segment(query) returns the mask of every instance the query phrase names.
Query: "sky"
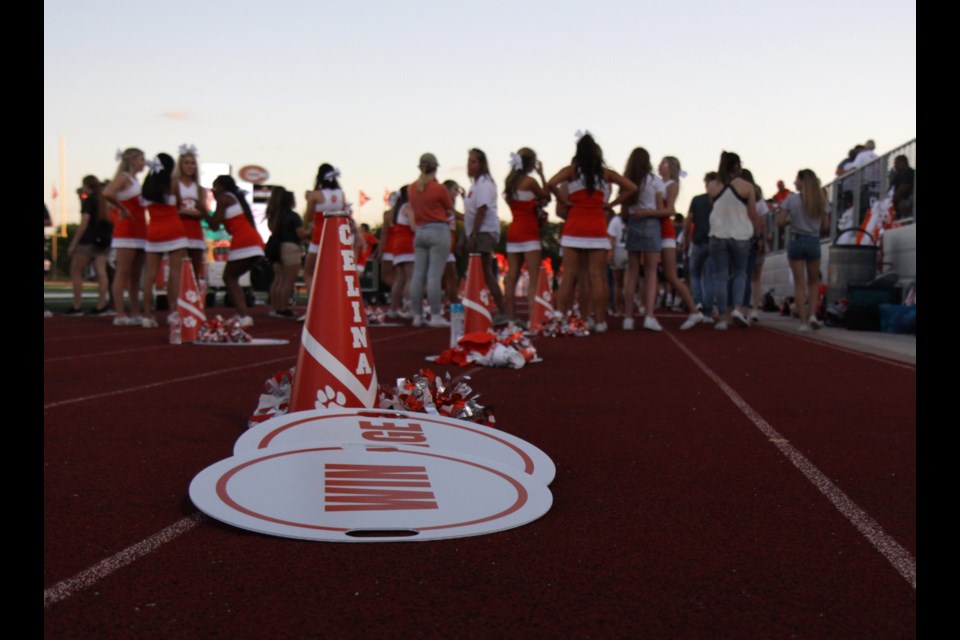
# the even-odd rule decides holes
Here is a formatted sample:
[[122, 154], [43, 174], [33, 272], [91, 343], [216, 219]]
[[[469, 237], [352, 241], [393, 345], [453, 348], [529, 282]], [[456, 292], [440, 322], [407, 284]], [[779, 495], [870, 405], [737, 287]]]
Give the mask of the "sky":
[[[811, 167], [826, 183], [851, 146], [873, 138], [880, 154], [916, 138], [916, 4], [899, 0], [782, 2], [771, 0], [722, 3], [691, 0], [652, 3], [635, 0], [438, 2], [238, 0], [167, 0], [162, 3], [44, 0], [44, 200], [57, 223], [79, 221], [79, 201], [74, 194], [85, 174], [113, 177], [117, 148], [139, 146], [150, 158], [160, 151], [174, 155], [181, 143], [196, 145], [201, 161], [263, 166], [270, 172], [269, 183], [285, 186], [299, 196], [312, 187], [318, 166], [327, 161], [341, 169], [340, 183], [351, 200], [362, 189], [372, 200], [354, 213], [362, 222], [380, 223], [383, 192], [415, 180], [420, 153], [433, 152], [441, 163], [438, 177], [467, 184], [466, 159], [470, 147], [486, 151], [494, 180], [501, 189], [511, 152], [525, 145], [537, 151], [548, 178], [571, 160], [577, 130], [589, 130], [603, 149], [606, 164], [621, 173], [632, 148], [643, 146], [657, 164], [664, 155], [678, 156], [686, 173], [676, 207], [682, 212], [703, 188], [702, 175], [716, 169], [721, 150], [736, 151], [768, 195], [780, 178], [790, 186], [798, 169]], [[61, 139], [65, 150], [65, 176], [61, 183]], [[501, 199], [499, 216], [509, 221], [509, 209]]]

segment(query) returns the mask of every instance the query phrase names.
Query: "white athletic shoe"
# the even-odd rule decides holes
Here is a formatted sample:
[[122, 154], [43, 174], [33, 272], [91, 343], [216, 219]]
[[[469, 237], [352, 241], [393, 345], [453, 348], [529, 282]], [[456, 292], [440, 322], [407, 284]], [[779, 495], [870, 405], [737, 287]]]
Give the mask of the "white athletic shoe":
[[635, 323], [634, 318], [630, 317], [625, 317], [622, 325], [622, 329], [626, 331], [632, 331], [635, 327]]
[[424, 319], [422, 315], [418, 315], [413, 317], [412, 324], [413, 327], [422, 327], [424, 324]]
[[818, 330], [823, 327], [822, 323], [814, 316], [810, 316], [808, 322], [812, 330]]
[[438, 315], [432, 315], [428, 321], [425, 322], [426, 326], [433, 327], [438, 327], [442, 328], [451, 326], [450, 322], [441, 315], [437, 314]]
[[731, 314], [733, 321], [739, 325], [744, 328], [749, 327], [749, 323], [742, 313], [738, 309], [734, 309]]
[[147, 329], [156, 328], [160, 327], [156, 319], [151, 317], [143, 317], [141, 320], [141, 327]]
[[704, 321], [704, 317], [702, 313], [696, 312], [698, 313], [691, 313], [686, 320], [680, 327], [680, 330], [686, 330], [690, 329], [699, 323]]
[[593, 331], [596, 333], [603, 333], [608, 330], [608, 326], [606, 322], [599, 322], [598, 324], [597, 322]]
[[662, 326], [660, 324], [655, 317], [648, 316], [644, 318], [643, 324], [643, 328], [647, 330], [659, 332], [663, 330]]
[[806, 323], [801, 323], [796, 329], [800, 332], [809, 332], [811, 331], [811, 327], [810, 325]]
[[716, 322], [714, 326], [714, 329], [720, 331], [725, 331], [729, 328], [726, 322], [721, 320], [721, 321]]

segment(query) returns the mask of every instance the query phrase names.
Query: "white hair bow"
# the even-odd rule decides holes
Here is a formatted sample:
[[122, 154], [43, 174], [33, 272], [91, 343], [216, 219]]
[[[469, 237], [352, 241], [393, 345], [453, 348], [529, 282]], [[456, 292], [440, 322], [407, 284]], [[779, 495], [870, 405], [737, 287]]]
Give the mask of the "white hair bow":
[[687, 177], [687, 173], [685, 170], [681, 170], [679, 173], [680, 178], [685, 178]]
[[163, 164], [159, 158], [157, 156], [151, 160], [147, 161], [146, 165], [149, 167], [149, 174], [156, 174], [163, 170]]
[[181, 144], [179, 148], [179, 155], [192, 155], [196, 156], [198, 153], [196, 146], [192, 144], [189, 145], [185, 144]]
[[119, 148], [117, 148], [116, 154], [115, 158], [118, 162], [123, 160], [124, 154], [124, 153], [123, 149]]
[[577, 142], [585, 135], [593, 135], [587, 130], [583, 131], [578, 129], [575, 134], [575, 138]]
[[523, 160], [521, 156], [515, 152], [510, 153], [510, 165], [512, 169], [518, 171], [522, 170], [523, 166]]
[[325, 181], [339, 178], [341, 175], [339, 168], [334, 167], [332, 170], [330, 170], [324, 174], [322, 180]]

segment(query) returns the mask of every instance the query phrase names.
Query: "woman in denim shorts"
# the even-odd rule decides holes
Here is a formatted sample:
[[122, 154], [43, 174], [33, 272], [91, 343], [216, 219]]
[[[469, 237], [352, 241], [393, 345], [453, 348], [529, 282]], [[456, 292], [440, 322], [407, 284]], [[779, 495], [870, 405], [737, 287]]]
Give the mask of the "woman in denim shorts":
[[777, 216], [777, 226], [790, 226], [790, 237], [787, 254], [795, 285], [795, 301], [797, 313], [801, 320], [799, 330], [804, 332], [821, 328], [822, 324], [814, 314], [819, 294], [821, 249], [820, 244], [820, 233], [830, 227], [826, 199], [819, 179], [811, 169], [803, 169], [798, 174], [794, 184], [797, 192], [790, 195], [784, 200]]

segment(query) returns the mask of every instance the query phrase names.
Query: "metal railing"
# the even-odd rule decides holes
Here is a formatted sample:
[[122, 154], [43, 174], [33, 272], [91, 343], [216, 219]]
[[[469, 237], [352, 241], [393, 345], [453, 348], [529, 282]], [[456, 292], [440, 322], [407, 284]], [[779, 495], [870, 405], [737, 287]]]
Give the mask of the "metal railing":
[[[890, 188], [890, 179], [895, 157], [903, 154], [908, 158], [910, 167], [916, 172], [916, 138], [884, 154], [861, 168], [838, 177], [824, 186], [827, 193], [831, 223], [829, 231], [823, 233], [822, 238], [834, 241], [839, 233], [845, 230], [838, 227], [842, 214], [851, 206], [854, 213], [853, 227], [858, 227], [863, 221], [864, 215], [870, 206], [870, 198], [884, 199]], [[789, 239], [789, 228], [772, 228], [772, 252], [785, 250]], [[910, 216], [897, 219], [900, 224], [915, 224], [917, 193], [916, 174], [915, 172]]]

